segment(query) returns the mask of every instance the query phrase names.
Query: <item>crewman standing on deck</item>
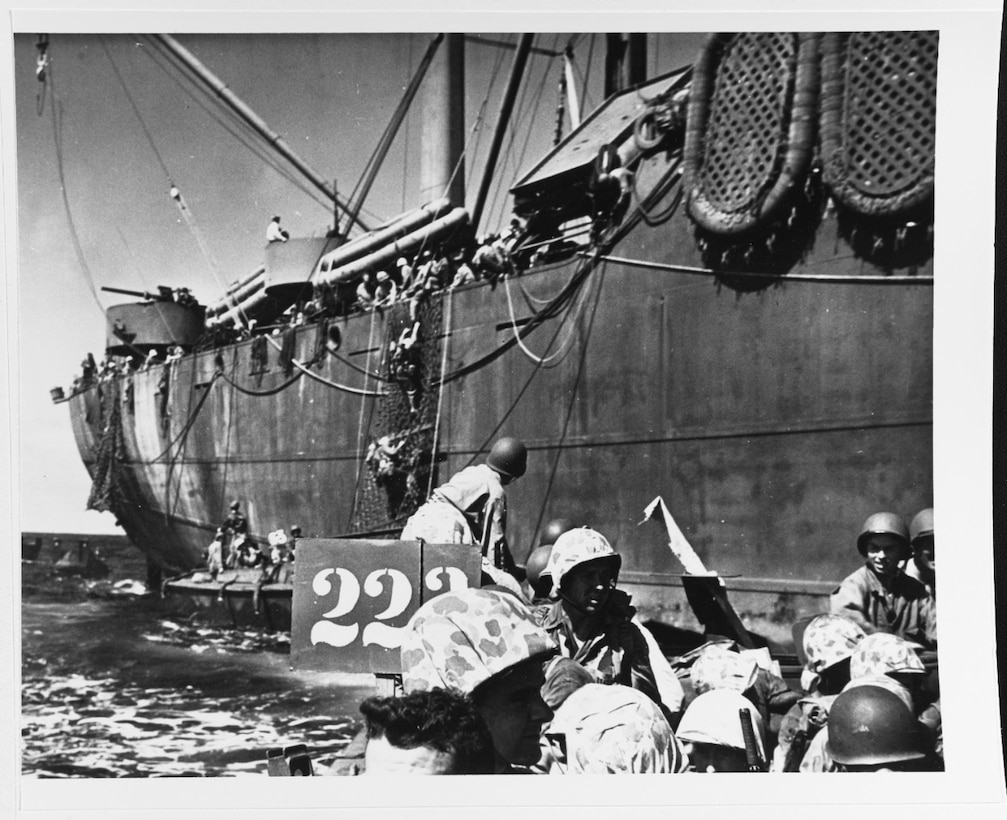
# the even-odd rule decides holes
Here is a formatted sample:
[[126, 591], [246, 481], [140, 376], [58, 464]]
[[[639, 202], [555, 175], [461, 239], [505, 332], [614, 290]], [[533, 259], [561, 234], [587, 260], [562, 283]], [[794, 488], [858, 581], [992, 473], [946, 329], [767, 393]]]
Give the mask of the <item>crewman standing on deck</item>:
[[402, 540], [422, 539], [434, 543], [479, 544], [484, 558], [484, 569], [500, 583], [493, 570], [502, 570], [513, 575], [515, 567], [505, 535], [507, 512], [505, 487], [525, 473], [527, 466], [527, 449], [519, 439], [504, 436], [494, 444], [484, 463], [467, 467], [457, 473], [446, 483], [435, 489], [426, 503], [409, 519], [401, 535]]

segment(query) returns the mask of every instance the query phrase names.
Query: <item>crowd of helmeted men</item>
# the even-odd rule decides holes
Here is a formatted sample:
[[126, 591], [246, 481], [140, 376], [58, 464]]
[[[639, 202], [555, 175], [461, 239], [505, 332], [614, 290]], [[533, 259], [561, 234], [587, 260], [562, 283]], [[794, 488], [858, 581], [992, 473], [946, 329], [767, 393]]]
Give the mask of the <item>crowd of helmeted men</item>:
[[450, 591], [425, 603], [410, 620], [401, 649], [402, 695], [370, 698], [360, 706], [366, 725], [355, 745], [333, 766], [332, 773], [529, 773], [552, 774], [605, 773], [935, 771], [944, 769], [940, 701], [937, 685], [933, 509], [917, 514], [908, 528], [900, 515], [880, 512], [866, 519], [856, 543], [865, 563], [831, 595], [829, 611], [801, 619], [797, 647], [803, 666], [799, 684], [785, 681], [769, 655], [708, 634], [703, 645], [669, 661], [623, 590], [616, 587], [622, 559], [602, 533], [561, 520], [549, 526], [541, 546], [528, 555], [526, 581]]

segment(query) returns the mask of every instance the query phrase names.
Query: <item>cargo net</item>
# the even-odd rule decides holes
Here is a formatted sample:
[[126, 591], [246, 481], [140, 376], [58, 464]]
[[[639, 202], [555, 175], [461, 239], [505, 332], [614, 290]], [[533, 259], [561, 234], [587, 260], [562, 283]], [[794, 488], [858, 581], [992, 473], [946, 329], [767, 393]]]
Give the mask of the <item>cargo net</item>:
[[847, 182], [860, 196], [855, 198], [854, 207], [867, 213], [891, 212], [901, 209], [904, 200], [913, 196], [921, 185], [932, 189], [934, 170], [936, 112], [936, 93], [938, 32], [861, 32], [850, 35], [847, 48], [844, 143], [846, 157], [845, 168]]
[[796, 55], [796, 37], [792, 34], [763, 33], [737, 36], [732, 42], [719, 63], [705, 138], [704, 157], [700, 179], [703, 193], [710, 203], [727, 218], [731, 214], [747, 214], [759, 209], [779, 174], [779, 167], [785, 152]]
[[824, 183], [836, 203], [839, 232], [857, 255], [887, 270], [912, 269], [930, 259], [933, 252], [933, 226], [938, 33], [934, 31], [913, 32], [864, 32], [826, 35], [823, 58], [823, 93], [821, 123]]
[[103, 432], [97, 446], [91, 491], [85, 508], [111, 512], [119, 519], [124, 508], [124, 498], [122, 489], [123, 467], [126, 457], [118, 386], [120, 381], [114, 378], [103, 383], [98, 388], [99, 392], [100, 422], [103, 426]]
[[426, 498], [430, 478], [439, 393], [437, 386], [441, 373], [442, 303], [440, 299], [427, 299], [418, 307], [413, 320], [408, 304], [397, 304], [389, 310], [382, 350], [381, 373], [385, 380], [385, 393], [378, 403], [369, 427], [367, 452], [358, 479], [351, 527], [357, 533], [399, 529]]
[[689, 129], [701, 137], [687, 141], [686, 158], [690, 181], [689, 215], [695, 225], [696, 242], [705, 265], [718, 272], [717, 283], [738, 291], [756, 291], [772, 285], [802, 257], [813, 240], [821, 212], [821, 177], [813, 167], [814, 140], [813, 115], [817, 101], [817, 34], [759, 33], [753, 34], [721, 35], [710, 41], [697, 69], [694, 97], [689, 104]]

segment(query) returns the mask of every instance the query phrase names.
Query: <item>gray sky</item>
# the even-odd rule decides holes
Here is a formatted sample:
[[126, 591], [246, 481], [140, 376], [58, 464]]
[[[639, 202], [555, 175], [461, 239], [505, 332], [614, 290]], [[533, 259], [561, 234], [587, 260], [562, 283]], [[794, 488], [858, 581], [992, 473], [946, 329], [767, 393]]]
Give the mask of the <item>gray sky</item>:
[[[49, 389], [69, 384], [88, 350], [100, 360], [104, 338], [103, 308], [124, 298], [99, 292], [97, 301], [74, 251], [68, 219], [72, 219], [95, 291], [103, 285], [138, 290], [186, 286], [204, 303], [215, 301], [228, 283], [253, 271], [262, 261], [265, 227], [275, 212], [294, 236], [322, 235], [331, 224], [330, 208], [287, 164], [271, 155], [270, 160], [296, 176], [296, 185], [260, 157], [262, 145], [246, 134], [254, 152], [216, 121], [229, 118], [171, 69], [145, 36], [50, 34], [51, 70], [43, 101], [35, 74], [36, 34], [15, 34], [14, 75], [16, 88], [21, 372], [20, 389], [21, 505], [23, 530], [116, 532], [110, 515], [84, 510], [90, 484], [73, 440], [67, 407], [51, 404]], [[179, 39], [323, 176], [335, 179], [344, 195], [352, 189], [433, 35], [423, 34], [287, 35], [178, 35]], [[538, 55], [530, 60], [526, 90], [519, 96], [514, 140], [507, 142], [487, 208], [487, 217], [506, 222], [506, 188], [550, 149], [555, 120], [561, 60]], [[473, 160], [467, 163], [470, 197], [474, 195], [514, 51], [470, 41], [466, 47], [466, 118]], [[418, 205], [420, 96], [400, 134], [365, 206], [374, 224]], [[648, 62], [651, 76], [692, 62], [703, 35], [651, 35]], [[577, 71], [589, 77], [585, 114], [599, 102], [604, 36], [574, 36]], [[217, 277], [169, 195], [168, 175], [180, 189], [220, 273]], [[573, 34], [541, 34], [535, 45], [560, 52]], [[69, 216], [61, 192], [57, 145], [61, 154]], [[486, 38], [514, 43], [516, 35], [495, 33]], [[58, 144], [52, 103], [59, 115]], [[471, 131], [482, 111], [483, 125]]]

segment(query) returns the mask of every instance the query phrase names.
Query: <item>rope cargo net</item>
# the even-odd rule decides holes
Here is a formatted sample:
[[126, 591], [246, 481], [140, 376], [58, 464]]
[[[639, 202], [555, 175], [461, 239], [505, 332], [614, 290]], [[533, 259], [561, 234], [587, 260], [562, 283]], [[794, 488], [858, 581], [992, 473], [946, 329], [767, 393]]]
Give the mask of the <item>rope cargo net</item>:
[[793, 86], [796, 39], [795, 35], [767, 33], [737, 36], [727, 48], [718, 67], [706, 134], [704, 155], [699, 181], [703, 197], [729, 221], [734, 214], [749, 215], [758, 211], [777, 177], [785, 148]]
[[[426, 498], [435, 443], [434, 431], [438, 408], [438, 392], [435, 386], [441, 378], [442, 326], [442, 299], [426, 299], [415, 313], [419, 328], [413, 353], [408, 362], [416, 368], [413, 382], [407, 381], [397, 369], [391, 353], [393, 346], [413, 325], [407, 304], [398, 304], [388, 310], [383, 345], [382, 373], [388, 380], [386, 391], [377, 403], [375, 416], [368, 425], [367, 440], [372, 445], [380, 444], [383, 437], [394, 454], [364, 462], [359, 475], [351, 526], [355, 532], [400, 528]], [[408, 391], [416, 387], [411, 398]]]
[[860, 214], [874, 216], [895, 216], [922, 204], [932, 196], [934, 179], [938, 37], [937, 31], [913, 32], [859, 32], [846, 35], [830, 35], [826, 40], [822, 114], [825, 182], [840, 204]]

